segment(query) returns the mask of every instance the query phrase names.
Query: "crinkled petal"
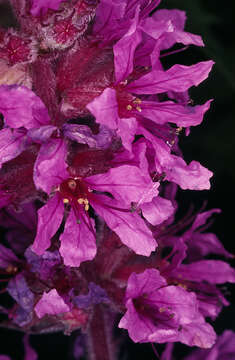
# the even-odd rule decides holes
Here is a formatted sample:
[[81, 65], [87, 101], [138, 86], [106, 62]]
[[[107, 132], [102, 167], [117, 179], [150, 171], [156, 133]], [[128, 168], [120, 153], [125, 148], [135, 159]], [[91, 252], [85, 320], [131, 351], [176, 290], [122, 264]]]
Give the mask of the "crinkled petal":
[[198, 282], [202, 281], [206, 281], [212, 284], [220, 284], [228, 282], [235, 283], [235, 270], [230, 267], [229, 264], [219, 260], [202, 260], [200, 261], [194, 262], [190, 264], [185, 265], [183, 264], [178, 268], [177, 272], [178, 276], [190, 281], [194, 281]]
[[82, 262], [86, 261], [91, 260], [95, 257], [96, 253], [96, 241], [95, 234], [94, 223], [93, 219], [89, 219], [85, 213], [81, 214], [81, 218], [77, 219], [75, 215], [73, 210], [71, 209], [68, 219], [66, 221], [65, 228], [63, 233], [60, 237], [61, 244], [60, 249], [60, 253], [63, 258], [65, 265], [70, 266], [79, 267]]
[[35, 142], [41, 144], [49, 140], [52, 134], [56, 129], [57, 131], [57, 127], [50, 125], [44, 125], [39, 128], [34, 128], [29, 130], [27, 134], [27, 136], [31, 138], [33, 142]]
[[123, 208], [122, 203], [112, 200], [105, 196], [99, 194], [99, 201], [92, 201], [91, 204], [95, 210], [105, 221], [110, 228], [112, 230], [118, 235], [123, 243], [134, 251], [138, 254], [147, 256], [151, 255], [149, 254], [156, 249], [157, 244], [151, 232], [148, 228], [143, 220], [134, 212], [131, 213], [128, 209], [120, 211], [114, 208]]
[[39, 16], [41, 13], [44, 14], [46, 13], [48, 9], [57, 10], [59, 9], [60, 5], [61, 2], [65, 0], [32, 0], [32, 6], [30, 12], [33, 16]]
[[133, 66], [134, 54], [137, 47], [141, 41], [142, 38], [141, 33], [137, 28], [138, 22], [138, 15], [139, 9], [137, 9], [136, 14], [129, 29], [126, 33], [113, 47], [114, 55], [115, 72], [116, 84], [126, 79], [133, 70]]
[[148, 173], [144, 173], [142, 169], [141, 169], [136, 166], [127, 165], [123, 165], [118, 167], [112, 168], [106, 173], [96, 175], [86, 178], [87, 182], [90, 184], [92, 189], [105, 192], [110, 192], [117, 200], [119, 199], [123, 202], [128, 205], [132, 202], [147, 202], [152, 200], [153, 196], [156, 196], [158, 193], [155, 183], [153, 183]]
[[23, 275], [22, 274], [18, 274], [8, 282], [7, 290], [9, 293], [14, 299], [22, 308], [28, 312], [32, 311], [34, 303], [34, 295], [30, 289]]
[[118, 122], [118, 126], [117, 135], [119, 135], [121, 137], [123, 146], [129, 151], [131, 151], [133, 142], [135, 137], [137, 126], [137, 122], [135, 118], [131, 117], [132, 118], [120, 118]]
[[162, 21], [156, 22], [152, 17], [148, 17], [148, 18], [141, 22], [141, 26], [140, 26], [143, 31], [156, 40], [158, 40], [164, 33], [168, 33], [168, 32], [172, 33], [174, 31], [174, 27], [171, 21], [170, 20], [166, 21]]
[[175, 29], [179, 30], [183, 30], [185, 25], [186, 19], [186, 15], [185, 11], [180, 10], [176, 9], [171, 10], [165, 9], [159, 9], [159, 10], [155, 12], [152, 16], [155, 21], [160, 22], [158, 21], [163, 21], [165, 22], [170, 20], [173, 25], [174, 25]]
[[13, 159], [18, 156], [21, 152], [25, 150], [27, 146], [27, 142], [26, 135], [25, 131], [21, 129], [12, 130], [8, 128], [7, 128], [0, 130], [0, 169], [2, 165], [2, 164]]
[[143, 272], [139, 274], [133, 273], [129, 276], [126, 292], [126, 299], [132, 298], [136, 298], [144, 294], [152, 293], [153, 289], [157, 289], [163, 287], [167, 285], [166, 279], [160, 275], [160, 272], [156, 269], [148, 269]]
[[65, 136], [72, 140], [82, 144], [86, 144], [90, 147], [96, 147], [97, 144], [96, 143], [95, 137], [89, 127], [85, 125], [69, 124], [67, 124], [67, 123], [63, 125], [63, 132], [64, 136]]
[[141, 207], [144, 218], [153, 225], [158, 225], [170, 217], [174, 212], [174, 208], [171, 201], [158, 196], [159, 197], [154, 197], [151, 202], [147, 202], [142, 205]]
[[[150, 318], [145, 318], [140, 316], [138, 312], [137, 312], [131, 299], [129, 299], [126, 303], [127, 312], [124, 315], [121, 319], [118, 325], [119, 328], [123, 328], [128, 330], [128, 333], [130, 337], [135, 343], [138, 342], [149, 342], [149, 336], [154, 332], [155, 328], [155, 326]], [[165, 330], [164, 328], [164, 332], [168, 335], [168, 338], [173, 335], [174, 337], [177, 333], [176, 329], [169, 329]]]
[[125, 1], [118, 2], [115, 0], [101, 0], [96, 10], [96, 16], [94, 25], [93, 29], [93, 33], [94, 35], [98, 35], [103, 37], [106, 38], [107, 34], [110, 35], [110, 32], [114, 34], [117, 27], [118, 29], [119, 20], [124, 16], [126, 4]]
[[115, 90], [110, 88], [106, 88], [101, 95], [97, 97], [91, 102], [87, 105], [87, 107], [91, 113], [95, 116], [97, 122], [106, 126], [112, 129], [116, 129], [117, 127], [119, 117], [118, 112], [118, 106], [116, 98], [116, 92]]
[[186, 45], [193, 44], [197, 46], [205, 46], [200, 36], [183, 31], [186, 18], [186, 15], [184, 11], [174, 9], [174, 10], [161, 9], [154, 13], [152, 17], [156, 23], [161, 22], [171, 22], [174, 28], [174, 31], [166, 33], [162, 39], [161, 38], [160, 44], [161, 50], [167, 49], [171, 47], [176, 43], [182, 43]]
[[192, 106], [187, 106], [179, 105], [173, 102], [169, 101], [159, 103], [147, 101], [142, 102], [141, 107], [142, 110], [141, 115], [145, 117], [150, 119], [159, 124], [164, 124], [169, 122], [174, 123], [178, 126], [182, 127], [186, 127], [199, 125], [202, 121], [205, 113], [210, 107], [211, 99], [202, 105]]
[[182, 189], [201, 190], [205, 190], [210, 188], [210, 183], [209, 179], [212, 177], [213, 173], [204, 167], [197, 161], [192, 161], [188, 166], [183, 159], [174, 155], [170, 155], [172, 159], [170, 168], [168, 164], [166, 164], [166, 179], [173, 182], [177, 183]]
[[44, 292], [42, 297], [37, 303], [35, 307], [35, 311], [38, 317], [38, 318], [42, 318], [45, 315], [55, 315], [63, 313], [69, 312], [70, 310], [69, 306], [65, 303], [63, 299], [58, 293], [56, 290], [57, 289], [53, 289], [48, 292], [48, 293]]
[[51, 238], [54, 236], [60, 225], [62, 221], [64, 212], [64, 207], [63, 203], [57, 194], [52, 197], [52, 198], [48, 200], [47, 204], [38, 210], [38, 219], [37, 232], [36, 237], [33, 244], [31, 248], [37, 255], [42, 255], [47, 248], [49, 248], [51, 242]]
[[100, 125], [98, 134], [93, 134], [91, 130], [88, 126], [84, 125], [70, 124], [64, 124], [63, 127], [63, 132], [64, 136], [69, 138], [70, 139], [79, 143], [86, 144], [90, 147], [104, 149], [109, 147], [112, 142], [114, 135], [115, 132], [106, 126], [104, 125]]
[[68, 165], [65, 162], [67, 154], [66, 144], [63, 139], [49, 139], [51, 140], [41, 146], [37, 159], [34, 166], [34, 182], [37, 188], [41, 189], [50, 194], [52, 188], [60, 183], [65, 179], [69, 177], [69, 175], [66, 169]]
[[0, 111], [4, 116], [5, 123], [12, 128], [26, 127], [24, 128], [28, 129], [44, 125], [48, 125], [50, 122], [50, 118], [47, 110], [44, 104], [38, 96], [34, 92], [27, 88], [23, 86], [9, 85], [2, 85], [0, 88]]
[[206, 79], [214, 63], [213, 61], [204, 61], [191, 66], [178, 65], [178, 63], [166, 71], [155, 70], [128, 84], [126, 88], [129, 91], [136, 94], [154, 94], [166, 92], [168, 91], [183, 92], [187, 90], [192, 86], [196, 86]]
[[214, 330], [211, 325], [205, 322], [203, 317], [201, 317], [198, 313], [198, 318], [193, 322], [185, 325], [180, 332], [179, 337], [179, 341], [189, 346], [196, 346], [205, 349], [209, 348], [213, 346], [216, 340], [216, 334]]

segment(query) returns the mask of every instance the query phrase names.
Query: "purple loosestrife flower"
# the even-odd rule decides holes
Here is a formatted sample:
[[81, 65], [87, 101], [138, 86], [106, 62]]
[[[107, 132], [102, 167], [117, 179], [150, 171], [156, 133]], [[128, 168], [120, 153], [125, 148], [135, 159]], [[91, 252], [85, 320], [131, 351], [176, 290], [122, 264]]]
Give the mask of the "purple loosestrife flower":
[[[122, 242], [138, 253], [144, 255], [149, 255], [156, 247], [156, 243], [152, 236], [151, 232], [139, 215], [130, 211], [131, 200], [137, 202], [141, 199], [144, 189], [149, 195], [146, 201], [151, 201], [154, 195], [151, 190], [153, 186], [150, 177], [146, 174], [141, 173], [140, 169], [135, 166], [131, 166], [125, 165], [110, 169], [107, 173], [99, 174], [85, 178], [74, 176], [66, 171], [67, 165], [65, 162], [66, 150], [64, 143], [59, 140], [54, 140], [54, 147], [48, 146], [47, 151], [39, 154], [36, 164], [35, 183], [40, 189], [40, 187], [50, 195], [53, 185], [56, 189], [54, 196], [50, 198], [46, 205], [39, 210], [38, 215], [38, 224], [37, 235], [32, 248], [37, 254], [42, 254], [50, 245], [50, 239], [54, 236], [62, 221], [64, 212], [64, 204], [71, 205], [70, 213], [67, 219], [64, 231], [60, 238], [61, 242], [60, 252], [64, 260], [65, 265], [75, 266], [79, 266], [82, 261], [93, 259], [96, 253], [96, 238], [94, 224], [94, 220], [89, 216], [88, 212], [90, 205], [120, 237]], [[112, 198], [101, 193], [107, 191], [112, 194]], [[74, 236], [74, 228], [78, 234]], [[127, 173], [129, 182], [127, 182]]]
[[204, 319], [199, 313], [195, 294], [185, 291], [182, 287], [167, 285], [166, 281], [156, 269], [147, 269], [144, 273], [138, 274], [133, 273], [128, 280], [126, 295], [126, 304], [127, 312], [119, 323], [119, 327], [127, 329], [132, 340], [136, 342], [158, 342], [158, 343], [179, 341], [191, 346], [198, 346], [204, 348], [211, 347], [215, 341], [216, 336], [211, 326], [205, 323]]

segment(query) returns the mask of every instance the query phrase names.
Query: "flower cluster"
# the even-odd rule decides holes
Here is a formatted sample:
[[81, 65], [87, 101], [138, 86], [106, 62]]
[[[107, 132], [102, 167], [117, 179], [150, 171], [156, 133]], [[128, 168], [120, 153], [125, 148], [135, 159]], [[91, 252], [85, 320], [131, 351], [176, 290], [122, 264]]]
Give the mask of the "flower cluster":
[[18, 23], [17, 29], [0, 29], [0, 112], [2, 116], [0, 135], [0, 225], [6, 229], [5, 241], [0, 244], [0, 268], [5, 286], [0, 292], [6, 292], [15, 301], [13, 306], [0, 308], [5, 319], [2, 324], [27, 332], [38, 333], [61, 330], [68, 334], [79, 327], [86, 336], [93, 359], [103, 360], [102, 351], [107, 351], [107, 359], [116, 359], [117, 351], [104, 322], [113, 325], [119, 316], [119, 327], [126, 329], [134, 342], [181, 343], [206, 349], [214, 345], [217, 336], [206, 318], [215, 319], [222, 308], [228, 304], [219, 285], [228, 282], [235, 282], [235, 272], [225, 261], [204, 259], [209, 253], [228, 258], [232, 257], [213, 234], [204, 232], [208, 218], [220, 210], [205, 211], [177, 223], [174, 218], [178, 207], [176, 200], [176, 189], [209, 190], [212, 173], [195, 160], [187, 164], [179, 147], [178, 137], [182, 133], [189, 134], [191, 126], [199, 125], [212, 100], [200, 105], [193, 106], [188, 90], [206, 80], [214, 61], [204, 61], [189, 66], [177, 64], [167, 69], [162, 58], [172, 53], [171, 48], [193, 45], [204, 46], [201, 37], [184, 31], [185, 15], [184, 11], [157, 9], [160, 1], [152, 0], [100, 0], [48, 0], [12, 1], [12, 5]]

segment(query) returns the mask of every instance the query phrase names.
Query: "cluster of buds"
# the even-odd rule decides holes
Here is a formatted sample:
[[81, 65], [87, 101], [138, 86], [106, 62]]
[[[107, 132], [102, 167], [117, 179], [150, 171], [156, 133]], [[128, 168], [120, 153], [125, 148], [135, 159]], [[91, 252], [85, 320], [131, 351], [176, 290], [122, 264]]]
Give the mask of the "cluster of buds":
[[[196, 161], [186, 164], [179, 146], [178, 138], [183, 132], [188, 135], [192, 126], [200, 125], [212, 99], [201, 105], [192, 106], [188, 90], [206, 79], [213, 65], [211, 59], [188, 66], [177, 64], [167, 69], [162, 58], [172, 53], [171, 48], [191, 45], [204, 46], [201, 37], [184, 31], [185, 13], [179, 10], [158, 9], [159, 0], [35, 0], [29, 1], [11, 0], [17, 24], [16, 29], [0, 29], [0, 111], [2, 118], [0, 136], [0, 224], [5, 230], [5, 239], [0, 245], [1, 293], [14, 300], [14, 305], [0, 307], [3, 318], [1, 326], [23, 330], [28, 335], [62, 330], [67, 335], [80, 328], [88, 358], [93, 360], [118, 359], [117, 341], [113, 340], [113, 326], [126, 329], [133, 342], [168, 343], [161, 359], [173, 359], [171, 343], [178, 342], [204, 349], [217, 348], [215, 331], [207, 320], [216, 318], [223, 307], [229, 304], [219, 285], [235, 281], [235, 271], [223, 260], [234, 257], [223, 246], [214, 234], [206, 232], [208, 220], [218, 209], [188, 215], [178, 223], [175, 219], [178, 208], [176, 197], [177, 188], [193, 190], [209, 189], [212, 172]], [[25, 337], [25, 352], [37, 356]], [[204, 258], [212, 254], [216, 254], [217, 260]]]

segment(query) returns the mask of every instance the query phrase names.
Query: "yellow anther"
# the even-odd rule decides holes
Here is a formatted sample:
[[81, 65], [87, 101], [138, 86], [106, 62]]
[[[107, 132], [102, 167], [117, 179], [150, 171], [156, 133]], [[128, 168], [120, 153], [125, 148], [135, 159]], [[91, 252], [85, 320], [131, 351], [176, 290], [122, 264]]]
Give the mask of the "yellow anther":
[[18, 270], [18, 268], [17, 267], [12, 265], [8, 265], [6, 269], [4, 270], [9, 274], [13, 274], [17, 272]]
[[68, 204], [69, 203], [69, 199], [65, 198], [64, 197], [63, 202], [64, 204]]
[[143, 101], [139, 98], [135, 98], [133, 101], [134, 104], [141, 104], [142, 102]]
[[88, 211], [89, 209], [89, 205], [87, 203], [85, 206], [85, 211]]
[[87, 205], [89, 204], [88, 199], [84, 199], [84, 204]]
[[187, 285], [180, 283], [178, 283], [178, 286], [182, 287], [183, 289], [187, 290]]
[[179, 133], [184, 129], [182, 127], [178, 127], [177, 129], [176, 127], [176, 134], [179, 135]]
[[128, 111], [132, 110], [132, 106], [130, 104], [126, 106], [126, 108]]
[[166, 308], [162, 307], [160, 307], [159, 310], [160, 313], [162, 313], [166, 311]]
[[78, 203], [82, 205], [84, 203], [84, 199], [83, 198], [79, 198], [77, 201]]
[[138, 112], [142, 112], [142, 110], [140, 106], [137, 106], [136, 109]]

